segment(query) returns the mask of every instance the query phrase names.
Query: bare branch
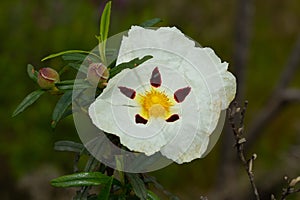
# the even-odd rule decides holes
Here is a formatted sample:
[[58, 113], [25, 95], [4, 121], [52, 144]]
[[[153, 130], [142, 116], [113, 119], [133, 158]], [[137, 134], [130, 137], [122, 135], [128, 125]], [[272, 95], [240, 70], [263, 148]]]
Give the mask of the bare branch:
[[289, 180], [288, 176], [287, 178], [286, 176], [285, 179], [287, 182], [287, 186], [288, 184], [287, 188], [283, 188], [283, 190], [280, 200], [286, 200], [286, 197], [292, 194], [294, 194], [300, 192], [300, 188], [296, 189], [295, 186], [296, 184], [300, 182], [300, 176], [297, 176], [299, 177]]
[[[229, 122], [231, 126], [236, 141], [235, 145], [239, 159], [240, 159], [244, 166], [248, 176], [251, 184], [252, 190], [256, 199], [256, 200], [260, 200], [260, 197], [254, 180], [253, 163], [257, 156], [256, 154], [253, 154], [251, 158], [247, 160], [245, 157], [244, 149], [244, 145], [246, 141], [246, 140], [243, 135], [244, 133], [244, 121], [246, 109], [248, 103], [246, 101], [245, 104], [243, 108], [239, 107], [238, 103], [234, 103], [229, 110]], [[239, 120], [237, 121], [236, 117], [239, 117]]]
[[[282, 188], [282, 177], [286, 177], [287, 172], [289, 175], [297, 177], [297, 174], [299, 174], [299, 163], [300, 159], [299, 155], [300, 151], [300, 146], [298, 145], [294, 145], [288, 149], [287, 152], [285, 152], [280, 155], [280, 159], [275, 167], [271, 169], [264, 170], [264, 172], [263, 173], [260, 169], [261, 174], [257, 178], [258, 182], [260, 183], [259, 186], [261, 192], [259, 196], [263, 199], [269, 199], [271, 193], [278, 191], [278, 188]], [[300, 186], [298, 180], [296, 179], [293, 181], [286, 178], [286, 188], [289, 186], [294, 186], [298, 183], [299, 187]], [[240, 196], [240, 199], [246, 199], [249, 195], [248, 193], [242, 192], [243, 196]], [[276, 200], [275, 195], [272, 195], [272, 200]], [[284, 188], [283, 192], [286, 191]], [[241, 191], [245, 191], [245, 188], [244, 190]], [[282, 196], [283, 193], [280, 195]], [[279, 197], [278, 200], [280, 199]]]
[[293, 102], [298, 101], [296, 102], [300, 101], [300, 89], [287, 89], [283, 91], [281, 95], [282, 95], [283, 100], [287, 102]]

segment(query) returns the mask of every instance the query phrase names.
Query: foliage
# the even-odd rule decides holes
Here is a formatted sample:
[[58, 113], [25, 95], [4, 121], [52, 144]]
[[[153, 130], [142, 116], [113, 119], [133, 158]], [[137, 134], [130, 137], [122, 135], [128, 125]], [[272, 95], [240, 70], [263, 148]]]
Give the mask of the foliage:
[[[98, 161], [91, 155], [87, 152], [82, 144], [72, 141], [59, 141], [54, 144], [54, 149], [60, 151], [75, 152], [78, 158], [77, 164], [81, 156], [85, 154], [89, 157], [83, 171], [72, 174], [59, 177], [52, 180], [51, 185], [55, 187], [80, 187], [81, 189], [77, 191], [76, 195], [74, 199], [135, 199], [151, 199], [155, 200], [159, 199], [155, 193], [147, 189], [143, 179], [143, 175], [125, 173], [122, 182], [113, 177], [113, 170]], [[55, 128], [60, 121], [66, 117], [72, 114], [71, 104], [74, 87], [83, 89], [87, 89], [91, 87], [90, 83], [85, 79], [79, 80], [63, 80], [55, 83], [56, 86], [37, 90], [29, 94], [20, 104], [13, 113], [13, 117], [18, 115], [38, 100], [44, 93], [48, 93], [59, 98], [53, 110], [52, 117], [51, 127]], [[41, 60], [44, 61], [58, 57], [60, 57], [67, 62], [67, 66], [69, 66], [77, 71], [82, 70], [81, 66], [87, 55], [94, 56], [96, 60], [106, 64], [106, 42], [108, 35], [110, 20], [111, 2], [108, 2], [103, 11], [100, 22], [100, 35], [95, 37], [98, 39], [99, 52], [95, 52], [82, 50], [69, 50], [49, 55]], [[120, 64], [116, 66], [116, 62], [113, 62], [108, 69], [111, 78], [124, 69], [128, 68], [132, 68], [152, 58], [152, 56], [146, 56], [142, 59], [137, 58], [129, 62]], [[28, 64], [27, 69], [28, 76], [36, 83], [41, 79], [45, 79], [45, 77], [37, 75], [41, 72], [37, 72], [31, 64]], [[152, 26], [160, 22], [160, 19], [156, 18], [142, 23], [143, 27]], [[89, 192], [92, 186], [101, 186], [100, 194], [90, 194]], [[64, 74], [64, 69], [60, 69], [60, 75]], [[83, 72], [88, 73], [85, 69]]]

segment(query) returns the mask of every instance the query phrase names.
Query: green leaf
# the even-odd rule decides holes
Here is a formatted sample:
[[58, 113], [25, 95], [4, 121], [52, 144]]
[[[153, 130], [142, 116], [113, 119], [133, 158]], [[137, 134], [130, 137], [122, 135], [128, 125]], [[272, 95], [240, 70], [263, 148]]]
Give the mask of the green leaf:
[[139, 176], [139, 174], [127, 173], [126, 174], [126, 175], [128, 178], [133, 188], [134, 193], [135, 191], [136, 197], [137, 195], [140, 199], [145, 200], [147, 199], [147, 191], [145, 185], [143, 181]]
[[72, 79], [74, 80], [67, 80], [61, 81], [55, 84], [56, 86], [71, 85], [77, 84], [78, 85], [85, 85], [89, 83], [85, 80], [87, 79], [76, 79], [78, 80]]
[[104, 64], [106, 64], [106, 42], [108, 35], [110, 22], [111, 8], [111, 1], [107, 2], [109, 3], [106, 3], [105, 7], [102, 13], [100, 23], [99, 37], [97, 37], [99, 42], [99, 51], [101, 59]]
[[100, 27], [100, 34], [101, 42], [105, 41], [107, 39], [108, 35], [109, 27], [110, 23], [111, 7], [111, 1], [110, 1], [108, 2], [107, 2], [101, 16]]
[[110, 69], [109, 73], [110, 71], [110, 78], [114, 77], [117, 74], [124, 69], [129, 68], [131, 69], [138, 66], [139, 65], [152, 58], [153, 58], [152, 56], [148, 55], [146, 57], [145, 55], [142, 59], [136, 58], [128, 62], [119, 64], [119, 65], [111, 69]]
[[85, 148], [82, 144], [71, 141], [57, 141], [59, 142], [55, 142], [54, 147], [55, 150], [60, 151], [66, 151], [79, 153], [83, 153]]
[[40, 89], [38, 90], [37, 90], [31, 93], [24, 98], [24, 99], [18, 106], [15, 110], [12, 115], [12, 117], [14, 117], [21, 113], [22, 112], [28, 107], [34, 103], [41, 95], [45, 93], [45, 91]]
[[36, 82], [37, 82], [38, 77], [38, 73], [31, 64], [28, 64], [27, 67], [27, 72], [30, 78]]
[[72, 107], [69, 107], [64, 113], [62, 117], [61, 116], [61, 120], [73, 114], [73, 110]]
[[67, 85], [57, 86], [59, 90], [65, 90], [63, 91], [73, 90], [73, 86], [74, 87], [71, 83], [71, 85]]
[[110, 195], [110, 191], [112, 186], [113, 179], [111, 176], [110, 178], [107, 182], [102, 188], [98, 196], [98, 200], [108, 200]]
[[71, 54], [66, 54], [62, 55], [62, 59], [66, 61], [76, 61], [83, 62], [86, 58], [87, 55], [84, 55], [80, 53], [69, 53]]
[[149, 20], [148, 20], [140, 24], [141, 27], [151, 27], [163, 21], [159, 18], [154, 18]]
[[56, 82], [56, 86], [65, 85], [73, 85], [75, 81], [76, 80], [63, 80], [65, 81], [61, 81], [57, 83]]
[[63, 81], [60, 82], [55, 84], [59, 90], [64, 90], [66, 91], [76, 89], [84, 89], [89, 88], [91, 87], [90, 83], [89, 83], [84, 79], [78, 79], [78, 81], [77, 79], [75, 83], [75, 80], [71, 80]]
[[149, 190], [147, 190], [147, 200], [160, 200], [160, 198], [153, 192]]
[[59, 100], [56, 105], [53, 112], [52, 117], [51, 127], [54, 128], [55, 128], [58, 122], [59, 122], [63, 115], [71, 104], [72, 102], [72, 90], [68, 91], [66, 91]]
[[96, 186], [102, 184], [106, 184], [113, 178], [108, 176], [107, 176], [99, 172], [79, 172], [81, 173], [77, 173], [69, 175], [62, 176], [51, 180], [51, 185], [55, 187], [72, 187], [91, 186]]
[[41, 61], [43, 61], [53, 58], [64, 55], [65, 54], [80, 53], [88, 54], [98, 57], [100, 60], [100, 57], [96, 54], [92, 52], [88, 51], [80, 50], [68, 50], [66, 51], [61, 52], [53, 54], [52, 54], [42, 59]]

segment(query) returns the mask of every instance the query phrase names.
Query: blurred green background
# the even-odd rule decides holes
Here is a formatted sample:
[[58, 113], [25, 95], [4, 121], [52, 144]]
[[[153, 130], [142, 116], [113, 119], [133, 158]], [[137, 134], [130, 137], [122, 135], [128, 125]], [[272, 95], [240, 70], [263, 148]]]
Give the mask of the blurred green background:
[[[66, 0], [57, 1], [35, 0], [28, 1], [16, 0], [0, 1], [0, 31], [1, 37], [0, 52], [1, 82], [1, 106], [0, 123], [1, 129], [0, 152], [1, 165], [0, 180], [0, 199], [70, 199], [69, 193], [58, 189], [52, 189], [49, 185], [49, 179], [62, 174], [71, 173], [73, 169], [73, 155], [69, 153], [54, 152], [53, 145], [55, 141], [64, 139], [79, 140], [71, 119], [66, 120], [59, 124], [54, 132], [50, 127], [51, 113], [56, 101], [55, 97], [48, 95], [44, 96], [28, 110], [15, 118], [11, 118], [12, 112], [26, 95], [38, 87], [27, 77], [26, 67], [29, 62], [38, 68], [52, 66], [60, 67], [61, 61], [56, 59], [45, 62], [39, 61], [44, 57], [52, 53], [70, 49], [91, 50], [97, 43], [95, 36], [98, 32], [99, 17], [106, 1], [88, 0], [80, 0], [76, 1]], [[163, 19], [161, 26], [176, 26], [204, 46], [212, 47], [223, 60], [232, 63], [233, 57], [238, 1], [234, 0], [213, 1], [209, 0], [170, 0], [163, 1], [113, 0], [110, 35], [126, 30], [133, 24], [138, 24], [148, 19], [156, 17]], [[267, 100], [281, 73], [300, 31], [300, 0], [267, 0], [254, 2], [254, 15], [249, 57], [247, 64], [245, 99], [249, 100], [249, 106], [246, 121], [246, 126], [254, 119]], [[282, 173], [272, 174], [267, 173], [281, 168], [280, 172], [293, 176], [300, 173], [300, 168], [291, 170], [286, 158], [291, 147], [296, 148], [299, 162], [300, 103], [287, 104], [283, 111], [276, 115], [264, 131], [263, 135], [249, 151], [257, 153], [259, 158], [255, 163], [255, 172], [257, 173], [259, 185], [264, 185], [267, 179]], [[194, 161], [180, 166], [175, 164], [156, 172], [152, 173], [165, 188], [183, 199], [198, 199], [202, 195], [208, 195], [217, 192], [213, 189], [220, 179], [218, 169], [222, 167], [220, 145], [225, 138], [224, 134], [215, 148], [206, 158]], [[292, 77], [291, 87], [300, 88], [300, 69]], [[240, 167], [238, 173], [240, 177], [247, 177]], [[280, 187], [276, 184], [274, 193], [280, 193]], [[247, 189], [249, 183], [244, 179], [243, 183]], [[232, 148], [228, 149], [234, 156], [235, 152]]]

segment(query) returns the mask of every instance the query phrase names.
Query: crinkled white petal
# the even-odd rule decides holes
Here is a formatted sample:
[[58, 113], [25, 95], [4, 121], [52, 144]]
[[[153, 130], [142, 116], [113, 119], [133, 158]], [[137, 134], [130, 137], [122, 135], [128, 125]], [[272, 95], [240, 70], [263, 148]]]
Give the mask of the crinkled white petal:
[[[215, 130], [219, 120], [221, 111], [226, 109], [235, 96], [236, 86], [235, 78], [231, 73], [227, 71], [228, 65], [226, 62], [222, 62], [212, 49], [208, 48], [195, 47], [195, 42], [189, 39], [175, 27], [163, 27], [156, 30], [146, 29], [137, 26], [133, 26], [128, 32], [128, 36], [124, 36], [120, 48], [117, 64], [130, 61], [138, 57], [141, 58], [147, 55], [154, 57], [132, 70], [124, 70], [108, 82], [108, 86], [90, 107], [89, 112], [93, 122], [97, 127], [107, 132], [119, 136], [122, 144], [132, 150], [142, 152], [149, 156], [159, 150], [164, 155], [178, 163], [188, 162], [194, 159], [202, 157], [207, 152], [211, 134], [220, 134]], [[166, 89], [168, 93], [174, 92], [178, 89], [188, 86], [192, 88], [190, 93], [186, 98], [184, 102], [178, 104], [175, 110], [179, 113], [180, 120], [171, 123], [167, 123], [162, 120], [150, 120], [147, 125], [141, 124], [136, 124], [134, 120], [134, 114], [139, 112], [138, 105], [131, 100], [120, 93], [117, 86], [123, 86], [134, 89], [139, 92], [146, 91], [149, 84], [149, 78], [154, 67], [158, 67], [162, 77], [162, 88]]]
[[[123, 57], [123, 54], [128, 52], [134, 57], [138, 57], [139, 53], [138, 51], [142, 50], [151, 49], [155, 50], [159, 55], [159, 50], [163, 51], [168, 50], [172, 50], [173, 53], [180, 55], [185, 56], [186, 50], [191, 48], [195, 46], [194, 41], [186, 38], [182, 32], [175, 27], [162, 27], [156, 30], [151, 29], [147, 29], [137, 26], [132, 26], [128, 33], [128, 37], [124, 36], [122, 42], [117, 61], [117, 65], [118, 64], [132, 60], [133, 58]], [[157, 55], [152, 55], [155, 57]]]

